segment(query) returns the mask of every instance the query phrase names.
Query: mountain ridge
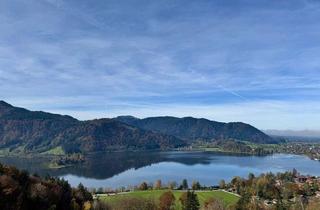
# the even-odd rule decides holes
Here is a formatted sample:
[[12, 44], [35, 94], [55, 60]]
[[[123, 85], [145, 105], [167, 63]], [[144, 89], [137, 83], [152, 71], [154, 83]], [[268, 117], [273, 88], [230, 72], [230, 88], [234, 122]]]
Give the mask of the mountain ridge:
[[94, 120], [80, 121], [72, 117], [65, 115], [54, 114], [38, 111], [30, 111], [26, 109], [13, 106], [3, 101], [0, 104], [0, 149], [7, 149], [11, 151], [36, 152], [44, 152], [54, 148], [60, 146], [67, 152], [89, 152], [104, 151], [116, 149], [126, 149], [130, 148], [137, 149], [161, 149], [185, 146], [183, 141], [175, 137], [164, 134], [160, 134], [138, 128], [108, 118]]
[[210, 140], [233, 139], [243, 141], [247, 141], [257, 143], [277, 143], [277, 141], [256, 128], [248, 124], [241, 122], [230, 122], [226, 123], [222, 122], [214, 121], [203, 118], [183, 117], [181, 118], [169, 116], [154, 117], [150, 117], [142, 119], [136, 118], [132, 116], [120, 116], [113, 119], [144, 129], [167, 134], [172, 135], [185, 140], [189, 142], [193, 142], [195, 140]]
[[273, 142], [272, 138], [264, 134], [257, 129], [249, 125], [240, 122], [226, 123], [222, 123], [208, 120], [203, 118], [199, 119], [191, 117], [178, 118], [174, 117], [154, 117], [141, 119], [131, 116], [120, 116], [116, 118], [106, 118], [82, 121], [67, 115], [52, 114], [47, 112], [37, 111], [30, 111], [26, 109], [13, 106], [3, 101], [0, 101], [0, 149], [6, 149], [10, 151], [27, 152], [36, 152], [41, 153], [61, 146], [66, 153], [81, 152], [89, 152], [132, 149], [166, 149], [186, 146], [196, 140], [208, 140], [227, 139], [246, 140], [258, 143], [268, 143]]

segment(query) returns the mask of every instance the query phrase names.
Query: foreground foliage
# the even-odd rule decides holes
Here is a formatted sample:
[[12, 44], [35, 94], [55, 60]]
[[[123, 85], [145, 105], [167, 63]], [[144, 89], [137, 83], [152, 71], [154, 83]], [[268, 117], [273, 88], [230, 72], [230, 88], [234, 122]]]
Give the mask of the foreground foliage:
[[36, 175], [30, 175], [25, 171], [21, 171], [13, 167], [5, 166], [0, 163], [0, 210], [24, 210], [35, 209], [65, 210], [69, 209], [74, 210], [83, 209], [86, 207], [90, 207], [90, 203], [92, 200], [92, 195], [81, 184], [76, 188], [71, 188], [67, 181], [51, 177], [41, 178]]
[[245, 179], [238, 177], [233, 178], [230, 183], [225, 186], [229, 191], [233, 191], [241, 196], [240, 200], [237, 203], [235, 209], [238, 210], [272, 209], [279, 210], [299, 210], [310, 209], [315, 210], [320, 209], [319, 201], [316, 195], [319, 194], [319, 179], [315, 177], [305, 176], [300, 175], [295, 169], [293, 172], [289, 172], [274, 174], [272, 173], [262, 174], [256, 178], [252, 173]]

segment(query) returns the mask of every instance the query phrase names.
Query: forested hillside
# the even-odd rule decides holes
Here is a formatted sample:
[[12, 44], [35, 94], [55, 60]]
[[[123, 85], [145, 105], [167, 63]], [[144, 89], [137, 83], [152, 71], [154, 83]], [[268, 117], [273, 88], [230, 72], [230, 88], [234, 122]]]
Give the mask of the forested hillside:
[[177, 147], [186, 145], [183, 141], [173, 136], [148, 131], [110, 119], [104, 119], [85, 121], [80, 121], [71, 117], [43, 112], [33, 111], [15, 107], [3, 101], [0, 101], [0, 149], [17, 152], [44, 152], [61, 146], [65, 152], [90, 152], [111, 150], [126, 149], [130, 148], [137, 149], [161, 149]]
[[211, 121], [207, 119], [201, 118], [200, 119], [189, 117], [180, 118], [172, 117], [152, 117], [143, 119], [139, 119], [131, 116], [121, 116], [116, 118], [118, 120], [125, 123], [144, 129], [162, 133], [175, 136], [190, 142], [197, 140], [215, 140], [230, 139], [253, 142], [256, 143], [277, 143], [277, 141], [251, 125], [240, 122], [223, 123], [221, 122]]

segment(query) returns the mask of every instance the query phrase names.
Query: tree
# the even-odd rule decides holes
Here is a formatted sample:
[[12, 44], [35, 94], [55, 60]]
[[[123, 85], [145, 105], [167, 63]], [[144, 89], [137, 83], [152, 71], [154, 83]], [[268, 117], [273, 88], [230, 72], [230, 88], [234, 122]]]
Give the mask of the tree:
[[77, 203], [75, 199], [72, 199], [70, 204], [70, 208], [73, 210], [80, 210], [81, 208], [78, 203]]
[[249, 173], [248, 177], [249, 181], [252, 181], [255, 177], [256, 176], [252, 173]]
[[188, 210], [188, 208], [190, 205], [188, 199], [188, 195], [189, 191], [187, 192], [182, 193], [182, 194], [179, 199], [182, 207], [182, 210]]
[[102, 187], [99, 187], [97, 191], [98, 194], [102, 194], [104, 190], [103, 189]]
[[86, 201], [92, 201], [93, 199], [91, 193], [87, 191], [87, 190], [83, 185], [81, 182], [76, 189], [75, 188], [73, 193], [75, 198], [77, 202], [78, 203], [80, 204], [85, 202]]
[[201, 189], [201, 186], [199, 182], [197, 181], [193, 181], [192, 186], [192, 190], [197, 190]]
[[36, 177], [29, 174], [25, 171], [20, 171], [13, 167], [0, 165], [0, 209], [46, 209], [51, 210], [55, 209], [58, 210], [69, 209], [73, 210], [78, 209], [85, 209], [92, 200], [92, 196], [82, 184], [79, 184], [78, 188], [71, 188], [68, 182], [62, 179], [52, 177], [48, 176], [44, 179], [40, 177]]
[[188, 189], [188, 191], [183, 193], [180, 198], [180, 201], [182, 206], [182, 210], [198, 210], [200, 205], [197, 196], [194, 191], [190, 192]]
[[240, 191], [241, 181], [242, 181], [240, 177], [234, 177], [231, 181], [231, 183], [238, 194], [240, 193]]
[[225, 189], [226, 185], [225, 180], [222, 179], [219, 183], [220, 190], [221, 189]]
[[188, 187], [188, 183], [186, 179], [183, 179], [181, 186], [182, 186], [182, 189], [186, 190], [190, 187]]
[[191, 202], [190, 203], [191, 205], [190, 208], [191, 206], [190, 210], [198, 210], [200, 206], [198, 198], [194, 191], [192, 191], [190, 195], [190, 198]]
[[238, 201], [236, 205], [236, 210], [248, 210], [248, 206], [251, 200], [251, 196], [249, 194], [245, 193]]
[[173, 209], [175, 201], [175, 198], [172, 192], [170, 191], [166, 191], [168, 192], [165, 192], [160, 196], [159, 201], [160, 201], [159, 206], [160, 210], [169, 210]]
[[172, 190], [176, 188], [177, 186], [177, 184], [174, 180], [173, 182], [169, 182], [168, 186], [170, 190], [171, 189]]
[[161, 189], [162, 185], [162, 184], [161, 180], [157, 180], [154, 185], [154, 189], [158, 189], [157, 190]]
[[147, 190], [148, 188], [148, 184], [146, 182], [142, 182], [139, 187], [139, 190]]

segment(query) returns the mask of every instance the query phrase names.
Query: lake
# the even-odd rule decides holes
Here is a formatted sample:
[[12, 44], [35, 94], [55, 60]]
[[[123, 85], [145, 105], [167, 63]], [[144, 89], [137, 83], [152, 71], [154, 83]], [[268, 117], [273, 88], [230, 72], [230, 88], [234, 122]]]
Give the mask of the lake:
[[0, 158], [1, 162], [7, 164], [14, 165], [21, 169], [26, 169], [32, 173], [37, 173], [41, 175], [49, 174], [53, 176], [58, 176], [68, 180], [71, 185], [76, 186], [81, 182], [88, 187], [107, 187], [116, 188], [124, 186], [131, 186], [140, 184], [142, 181], [151, 182], [161, 179], [163, 184], [173, 180], [179, 183], [186, 178], [190, 184], [195, 180], [206, 186], [217, 185], [222, 178], [229, 182], [235, 176], [246, 177], [251, 172], [257, 175], [268, 172], [282, 172], [296, 168], [300, 173], [320, 176], [320, 162], [312, 160], [305, 156], [286, 154], [277, 154], [266, 156], [243, 156], [226, 154], [222, 154], [211, 152], [175, 152], [120, 152], [104, 154], [93, 154], [88, 156], [87, 160], [84, 164], [80, 164], [70, 167], [59, 169], [49, 169], [44, 166], [49, 160], [45, 158]]

